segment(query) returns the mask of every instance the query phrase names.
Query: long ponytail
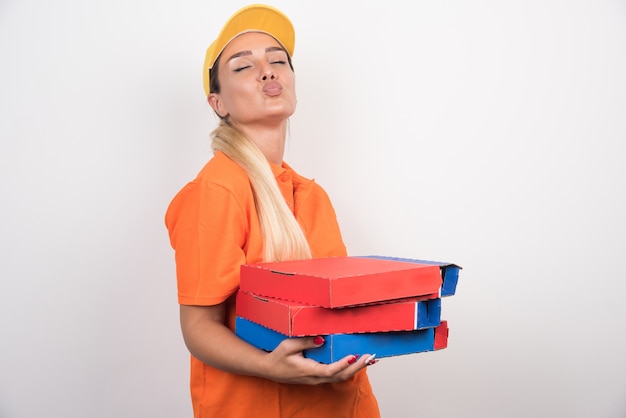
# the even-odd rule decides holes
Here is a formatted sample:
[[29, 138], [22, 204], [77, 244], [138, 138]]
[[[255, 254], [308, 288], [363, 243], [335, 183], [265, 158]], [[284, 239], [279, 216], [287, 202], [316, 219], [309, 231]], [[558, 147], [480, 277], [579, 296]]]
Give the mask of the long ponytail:
[[226, 119], [222, 119], [219, 125], [212, 133], [213, 140], [212, 145], [214, 151], [221, 151], [238, 164], [247, 172], [252, 188], [256, 205], [256, 210], [261, 226], [264, 239], [264, 261], [270, 262], [311, 258], [310, 248], [303, 232], [281, 193], [270, 166], [266, 158], [256, 145], [238, 129], [230, 124]]

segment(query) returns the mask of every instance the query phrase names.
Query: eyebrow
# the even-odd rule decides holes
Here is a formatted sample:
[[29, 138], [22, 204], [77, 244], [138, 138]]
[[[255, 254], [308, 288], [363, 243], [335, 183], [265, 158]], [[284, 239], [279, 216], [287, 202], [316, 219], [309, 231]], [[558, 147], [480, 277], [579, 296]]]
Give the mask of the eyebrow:
[[[227, 59], [227, 63], [228, 62], [236, 58], [243, 56], [252, 55], [252, 51], [250, 50], [244, 50], [234, 54]], [[279, 46], [273, 46], [265, 48], [265, 52], [268, 53], [268, 52], [281, 51], [287, 53], [285, 49]]]

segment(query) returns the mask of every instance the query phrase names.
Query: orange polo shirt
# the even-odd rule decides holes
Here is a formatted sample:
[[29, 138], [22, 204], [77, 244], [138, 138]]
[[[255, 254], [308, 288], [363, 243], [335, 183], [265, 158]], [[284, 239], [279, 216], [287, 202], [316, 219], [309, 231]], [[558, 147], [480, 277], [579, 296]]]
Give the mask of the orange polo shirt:
[[[227, 302], [228, 327], [234, 330], [235, 314], [235, 294], [239, 285], [240, 265], [262, 262], [263, 240], [252, 191], [246, 172], [221, 152], [216, 152], [194, 180], [187, 184], [174, 198], [167, 211], [165, 221], [175, 253], [179, 304], [207, 306]], [[368, 418], [379, 417], [378, 408], [365, 369], [346, 382], [313, 386], [283, 384], [260, 378], [231, 374], [209, 366], [191, 355], [191, 395], [195, 417], [254, 418], [309, 417]], [[316, 183], [297, 174], [284, 162], [282, 167], [272, 165], [272, 170], [283, 196], [303, 230], [314, 257], [347, 255], [332, 205], [325, 191]]]

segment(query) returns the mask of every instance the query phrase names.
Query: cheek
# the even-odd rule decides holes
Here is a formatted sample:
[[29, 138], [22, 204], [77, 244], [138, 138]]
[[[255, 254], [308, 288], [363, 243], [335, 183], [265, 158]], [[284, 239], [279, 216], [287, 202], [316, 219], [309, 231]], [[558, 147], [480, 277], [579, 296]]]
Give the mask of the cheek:
[[222, 85], [222, 96], [224, 99], [224, 104], [230, 108], [237, 105], [243, 100], [244, 104], [246, 102], [248, 97], [255, 93], [255, 86], [248, 83], [234, 81], [230, 82], [230, 81]]
[[286, 84], [284, 84], [287, 88], [290, 93], [294, 98], [295, 100], [296, 96], [296, 87], [295, 78], [292, 72], [287, 75], [283, 76], [282, 80]]

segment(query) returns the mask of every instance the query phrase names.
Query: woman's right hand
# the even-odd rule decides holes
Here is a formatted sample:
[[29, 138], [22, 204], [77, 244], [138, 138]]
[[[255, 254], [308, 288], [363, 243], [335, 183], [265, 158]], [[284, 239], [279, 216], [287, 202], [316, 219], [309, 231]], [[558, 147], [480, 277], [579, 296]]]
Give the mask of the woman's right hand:
[[315, 385], [319, 384], [344, 381], [351, 378], [358, 372], [376, 360], [371, 360], [369, 354], [360, 355], [356, 354], [347, 356], [331, 364], [323, 364], [303, 356], [304, 350], [318, 347], [323, 344], [316, 344], [316, 338], [321, 340], [321, 337], [286, 338], [271, 352], [266, 354], [264, 361], [264, 366], [266, 377], [277, 382]]
[[316, 337], [306, 337], [285, 339], [273, 351], [268, 353], [253, 346], [238, 337], [225, 324], [226, 303], [217, 305], [203, 306], [180, 305], [181, 328], [185, 342], [191, 354], [208, 365], [231, 373], [261, 377], [283, 383], [315, 385], [325, 383], [345, 381], [367, 366], [369, 354], [347, 356], [331, 364], [323, 364], [303, 356], [304, 350], [321, 346], [314, 341]]

